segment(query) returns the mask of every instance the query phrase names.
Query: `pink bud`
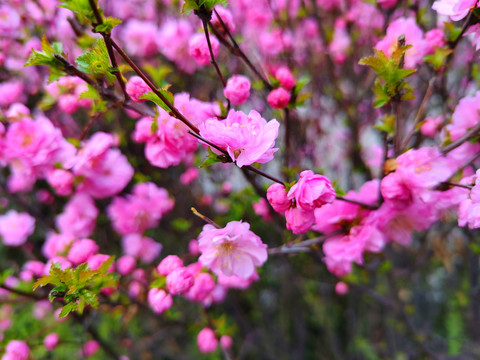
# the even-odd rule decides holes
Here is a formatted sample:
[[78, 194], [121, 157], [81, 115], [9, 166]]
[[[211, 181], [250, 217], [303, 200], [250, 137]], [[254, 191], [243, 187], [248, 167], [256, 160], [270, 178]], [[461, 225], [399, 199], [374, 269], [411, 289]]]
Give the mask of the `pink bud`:
[[12, 360], [25, 360], [29, 357], [30, 350], [26, 342], [18, 340], [11, 340], [6, 347], [5, 351], [5, 355], [1, 358], [3, 359]]
[[283, 66], [278, 69], [277, 69], [275, 73], [275, 77], [279, 80], [281, 86], [287, 90], [289, 90], [289, 91], [294, 88], [295, 84], [295, 79], [294, 77], [288, 68], [284, 66]]
[[[198, 34], [193, 35], [189, 42], [189, 53], [199, 65], [209, 65], [211, 62], [211, 58], [209, 49], [205, 34], [196, 33]], [[210, 35], [210, 40], [214, 58], [217, 58], [220, 46], [219, 42], [215, 37]]]
[[267, 199], [272, 206], [276, 212], [282, 213], [286, 211], [290, 207], [291, 201], [287, 197], [287, 193], [284, 185], [278, 183], [274, 183], [268, 188], [267, 193]]
[[183, 293], [187, 291], [192, 287], [194, 283], [194, 279], [191, 273], [187, 269], [182, 267], [183, 268], [178, 268], [171, 272], [167, 277], [166, 282], [169, 292], [173, 295]]
[[183, 266], [183, 262], [178, 256], [174, 255], [169, 255], [161, 261], [159, 265], [157, 266], [157, 270], [160, 275], [166, 276], [170, 274], [173, 271], [178, 268], [182, 268]]
[[335, 287], [335, 292], [339, 295], [344, 295], [348, 293], [349, 291], [349, 286], [344, 282], [338, 282]]
[[227, 335], [222, 335], [220, 339], [220, 347], [221, 345], [222, 349], [227, 350], [233, 345], [233, 341], [231, 337]]
[[199, 333], [197, 337], [197, 344], [201, 353], [211, 353], [215, 351], [218, 345], [218, 341], [213, 330], [209, 328], [203, 328]]
[[99, 250], [98, 246], [94, 240], [88, 239], [83, 239], [74, 243], [71, 248], [67, 256], [68, 260], [75, 264], [79, 264], [85, 262], [93, 255]]
[[246, 101], [250, 95], [251, 84], [248, 78], [244, 76], [240, 75], [233, 75], [227, 82], [224, 92], [225, 97], [230, 100], [233, 105], [240, 105], [246, 102]]
[[378, 0], [378, 4], [384, 9], [389, 9], [395, 6], [396, 5], [398, 0]]
[[99, 346], [98, 342], [94, 340], [89, 340], [91, 341], [86, 342], [83, 347], [83, 352], [84, 356], [88, 357], [92, 356], [98, 351], [100, 346]]
[[117, 271], [120, 275], [125, 276], [129, 274], [134, 270], [136, 265], [136, 261], [134, 257], [127, 255], [121, 257], [116, 261]]
[[48, 351], [51, 351], [55, 349], [59, 342], [59, 335], [56, 333], [52, 333], [48, 335], [45, 338], [43, 343], [45, 347]]
[[158, 314], [162, 313], [167, 310], [172, 306], [173, 302], [172, 296], [164, 291], [166, 290], [155, 288], [151, 288], [148, 294], [148, 301], [154, 312]]
[[278, 88], [271, 91], [267, 98], [267, 100], [269, 104], [272, 108], [278, 109], [282, 109], [286, 107], [287, 106], [289, 102], [291, 97], [289, 92], [283, 88]]
[[139, 98], [146, 93], [151, 90], [148, 85], [147, 85], [143, 79], [137, 76], [133, 76], [133, 77], [129, 79], [126, 85], [126, 90], [127, 94], [131, 97], [133, 101], [139, 102], [143, 102], [147, 100], [141, 99]]

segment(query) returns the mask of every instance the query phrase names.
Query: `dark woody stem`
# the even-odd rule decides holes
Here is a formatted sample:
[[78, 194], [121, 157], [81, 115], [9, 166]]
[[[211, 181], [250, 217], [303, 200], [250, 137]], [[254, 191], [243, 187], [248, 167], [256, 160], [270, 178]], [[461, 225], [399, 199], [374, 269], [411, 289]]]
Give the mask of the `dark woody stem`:
[[218, 39], [229, 49], [232, 54], [241, 58], [246, 64], [264, 84], [269, 90], [273, 89], [272, 85], [269, 82], [260, 72], [253, 64], [245, 54], [238, 44], [226, 25], [223, 20], [214, 8], [213, 11], [217, 17], [225, 32], [229, 38], [233, 45], [228, 44], [228, 41], [216, 30], [214, 26], [210, 23], [212, 30], [215, 34]]
[[226, 83], [225, 79], [222, 74], [216, 61], [213, 51], [209, 34], [208, 26], [208, 22], [206, 18], [202, 17], [201, 18], [208, 46], [212, 65], [214, 66], [217, 73], [223, 85], [223, 87], [226, 87]]
[[[124, 101], [128, 101], [129, 97], [126, 91], [126, 85], [121, 73], [118, 69], [118, 65], [113, 49], [111, 37], [111, 34], [106, 32], [100, 32], [100, 33], [104, 40], [110, 60], [112, 67], [115, 69], [111, 71], [115, 76], [122, 90], [124, 97]], [[96, 23], [92, 24], [94, 33], [97, 25], [103, 24], [103, 19], [100, 13], [96, 4], [95, 0], [89, 0], [90, 5], [96, 19]]]
[[120, 55], [131, 67], [139, 77], [141, 77], [150, 88], [166, 105], [171, 111], [172, 116], [173, 116], [182, 122], [190, 128], [194, 132], [198, 134], [199, 133], [199, 129], [183, 116], [177, 108], [176, 109], [165, 96], [159, 92], [155, 86], [145, 74], [131, 59], [120, 47], [113, 39], [111, 41], [112, 45], [115, 49]]

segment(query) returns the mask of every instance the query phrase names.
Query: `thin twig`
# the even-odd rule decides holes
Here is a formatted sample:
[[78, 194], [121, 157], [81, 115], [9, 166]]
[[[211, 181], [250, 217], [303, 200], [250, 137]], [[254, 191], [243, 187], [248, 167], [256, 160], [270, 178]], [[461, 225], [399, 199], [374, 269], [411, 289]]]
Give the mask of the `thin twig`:
[[444, 155], [460, 146], [467, 141], [468, 141], [477, 135], [480, 131], [480, 123], [478, 123], [462, 136], [448, 145], [441, 149], [442, 154], [444, 154]]

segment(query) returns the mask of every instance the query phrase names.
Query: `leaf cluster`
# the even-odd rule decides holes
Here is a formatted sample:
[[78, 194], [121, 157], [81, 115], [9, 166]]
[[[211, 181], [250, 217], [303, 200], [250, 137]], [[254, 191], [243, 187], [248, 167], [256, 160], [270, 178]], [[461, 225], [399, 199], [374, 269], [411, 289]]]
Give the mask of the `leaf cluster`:
[[24, 65], [25, 66], [44, 65], [49, 66], [50, 74], [49, 78], [49, 82], [55, 81], [61, 76], [63, 75], [63, 70], [62, 72], [63, 65], [61, 61], [56, 58], [56, 54], [65, 57], [65, 55], [63, 52], [63, 47], [61, 43], [57, 42], [50, 44], [45, 35], [43, 35], [41, 42], [41, 51], [38, 51], [32, 48], [32, 52]]
[[223, 155], [219, 155], [214, 153], [211, 149], [212, 148], [207, 148], [208, 153], [207, 157], [199, 167], [202, 168], [207, 167], [216, 163], [226, 163], [230, 162], [230, 159], [227, 159], [227, 157]]
[[103, 76], [105, 77], [108, 83], [112, 84], [115, 80], [115, 76], [111, 72], [117, 70], [111, 66], [107, 48], [103, 39], [99, 38], [96, 42], [94, 46], [88, 51], [76, 58], [76, 62], [80, 70], [94, 76], [94, 77], [99, 78]]
[[403, 61], [406, 51], [411, 48], [411, 45], [398, 46], [389, 59], [382, 50], [375, 50], [375, 55], [363, 58], [359, 62], [359, 64], [368, 66], [378, 75], [373, 88], [375, 94], [374, 105], [375, 108], [383, 107], [393, 99], [402, 100], [414, 100], [413, 89], [404, 79], [416, 72], [416, 69], [403, 69]]
[[213, 8], [217, 5], [221, 5], [225, 7], [228, 5], [227, 0], [186, 0], [182, 8], [182, 13], [186, 13], [188, 14], [192, 11], [197, 11], [201, 9], [203, 7], [209, 12], [213, 11]]
[[97, 310], [99, 305], [98, 296], [102, 288], [113, 287], [117, 285], [117, 281], [116, 276], [108, 271], [114, 260], [113, 256], [106, 261], [96, 270], [89, 269], [88, 264], [84, 263], [78, 265], [75, 269], [69, 268], [62, 270], [59, 263], [52, 264], [49, 273], [36, 281], [33, 286], [33, 290], [51, 284], [55, 287], [49, 292], [49, 298], [52, 303], [55, 298], [63, 298], [65, 304], [60, 313], [59, 318], [65, 318], [70, 312], [75, 311], [82, 313], [86, 305], [90, 305]]
[[[149, 91], [141, 96], [140, 95], [140, 99], [148, 100], [153, 102], [160, 107], [169, 113], [170, 113], [171, 109], [166, 104], [163, 100], [152, 91]], [[163, 95], [168, 101], [170, 104], [174, 105], [174, 96], [168, 89], [171, 85], [167, 85], [163, 87], [156, 90]]]

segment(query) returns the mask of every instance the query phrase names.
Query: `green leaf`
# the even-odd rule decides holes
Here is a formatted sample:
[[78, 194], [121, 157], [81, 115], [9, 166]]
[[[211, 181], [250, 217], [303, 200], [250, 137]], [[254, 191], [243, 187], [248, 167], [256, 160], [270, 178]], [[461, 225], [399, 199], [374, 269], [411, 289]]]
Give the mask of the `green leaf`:
[[33, 286], [33, 290], [35, 290], [39, 287], [43, 287], [47, 285], [53, 281], [54, 279], [54, 277], [50, 275], [45, 275], [37, 280], [34, 284]]
[[52, 67], [58, 67], [62, 65], [55, 57], [55, 53], [56, 54], [62, 55], [62, 43], [54, 43], [51, 45], [48, 41], [45, 35], [43, 35], [41, 42], [42, 51], [39, 51], [32, 49], [32, 53], [27, 60], [24, 66], [41, 65], [46, 65]]
[[[169, 113], [171, 110], [153, 91], [149, 91], [140, 97], [140, 99], [148, 100], [153, 102], [157, 105]], [[174, 103], [174, 96], [171, 92], [167, 91], [170, 86], [170, 85], [163, 87], [159, 89], [157, 89], [173, 106]]]
[[114, 256], [110, 256], [109, 259], [102, 263], [102, 264], [98, 270], [98, 273], [102, 275], [106, 274], [109, 269], [112, 265], [114, 261], [115, 257]]
[[92, 75], [98, 78], [105, 76], [106, 80], [111, 84], [115, 81], [115, 77], [112, 73], [115, 69], [111, 67], [107, 49], [105, 43], [103, 39], [99, 38], [96, 42], [94, 46], [88, 51], [76, 58], [76, 62], [80, 70]]
[[[59, 7], [68, 9], [75, 13], [78, 19], [84, 24], [90, 24], [96, 22], [96, 18], [88, 0], [61, 0], [61, 5]], [[99, 9], [100, 14], [101, 14], [103, 18], [103, 10]]]
[[428, 55], [424, 57], [424, 61], [430, 63], [436, 71], [440, 70], [443, 66], [447, 57], [454, 51], [451, 49], [447, 48], [435, 47], [435, 52], [432, 54]]
[[84, 299], [86, 303], [93, 307], [94, 309], [98, 309], [99, 303], [98, 299], [96, 295], [96, 294], [91, 291], [87, 290], [83, 290], [80, 295], [82, 299]]
[[95, 31], [98, 32], [106, 33], [110, 33], [114, 27], [122, 23], [122, 20], [121, 20], [117, 18], [109, 17], [108, 17], [103, 20], [103, 24], [98, 25], [95, 27]]
[[199, 167], [200, 168], [202, 168], [207, 167], [216, 163], [220, 163], [220, 162], [224, 163], [228, 162], [225, 156], [216, 154], [209, 148], [207, 149], [208, 153], [207, 157], [204, 161]]
[[75, 302], [69, 302], [71, 303], [67, 303], [62, 309], [58, 317], [61, 319], [66, 317], [71, 312], [76, 310], [78, 306], [79, 305]]

